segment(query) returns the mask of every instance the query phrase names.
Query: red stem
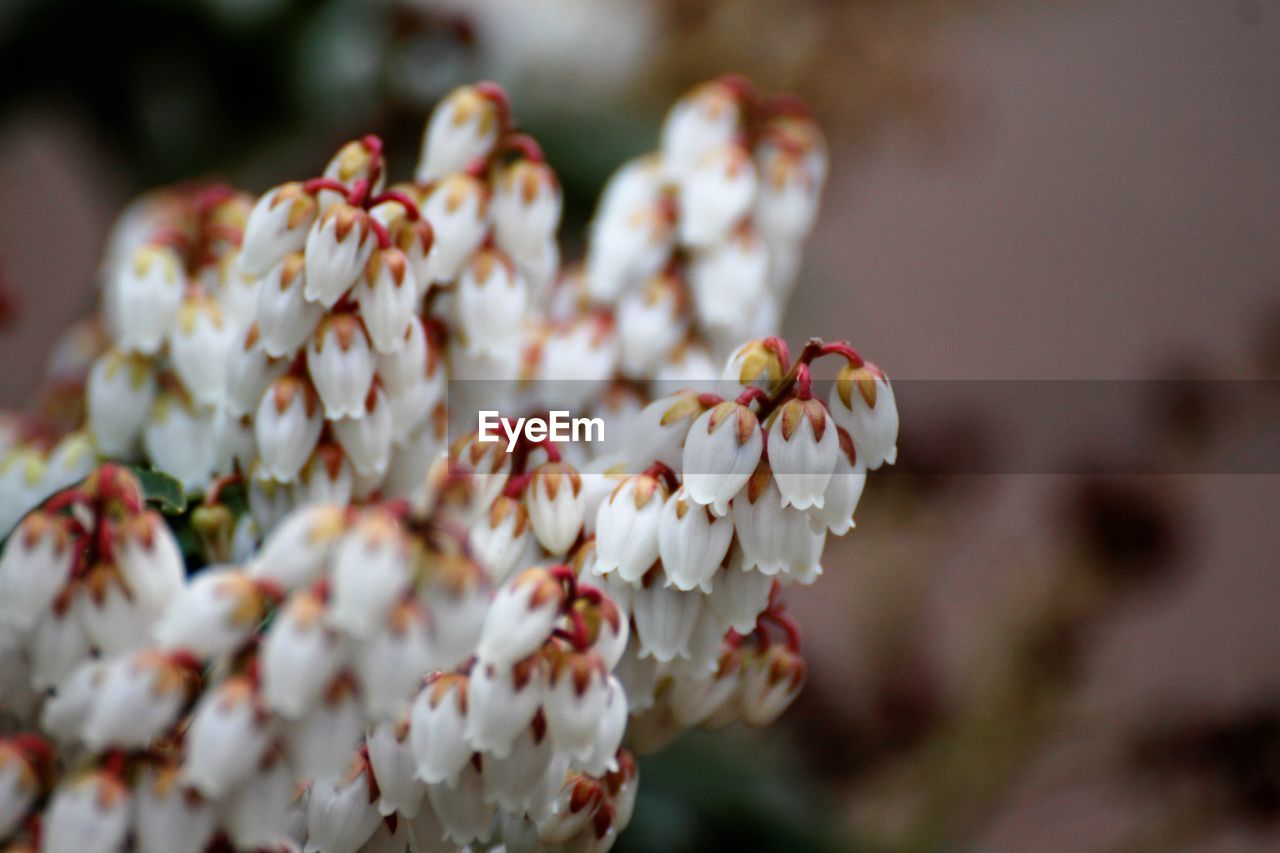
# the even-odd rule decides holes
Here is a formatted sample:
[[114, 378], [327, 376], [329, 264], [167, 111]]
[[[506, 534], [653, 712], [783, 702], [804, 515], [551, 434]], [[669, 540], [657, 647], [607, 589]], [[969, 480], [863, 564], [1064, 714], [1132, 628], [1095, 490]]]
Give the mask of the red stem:
[[570, 566], [563, 564], [559, 564], [549, 568], [548, 572], [552, 578], [563, 584], [566, 588], [567, 593], [565, 606], [567, 610], [577, 596], [577, 576]]
[[368, 208], [389, 201], [398, 203], [404, 208], [408, 217], [412, 221], [417, 221], [420, 217], [420, 211], [416, 203], [405, 193], [395, 190], [387, 190], [372, 198], [367, 203]]
[[535, 163], [545, 163], [545, 156], [541, 147], [530, 135], [522, 133], [516, 133], [508, 136], [503, 140], [502, 149], [518, 152], [524, 158]]
[[750, 386], [743, 391], [735, 400], [739, 405], [746, 406], [755, 400], [767, 401], [769, 396], [763, 389], [757, 386]]
[[368, 220], [370, 228], [373, 232], [377, 240], [379, 249], [386, 249], [390, 248], [391, 244], [389, 233], [383, 224], [373, 217], [369, 217]]
[[818, 355], [838, 354], [844, 356], [852, 367], [860, 367], [866, 362], [859, 353], [848, 344], [844, 342], [835, 342], [821, 345]]
[[642, 472], [643, 475], [656, 479], [661, 478], [672, 492], [679, 487], [679, 479], [671, 468], [667, 465], [659, 461], [656, 461]]
[[796, 382], [796, 397], [800, 400], [809, 400], [812, 396], [811, 378], [809, 365], [802, 364], [798, 367]]

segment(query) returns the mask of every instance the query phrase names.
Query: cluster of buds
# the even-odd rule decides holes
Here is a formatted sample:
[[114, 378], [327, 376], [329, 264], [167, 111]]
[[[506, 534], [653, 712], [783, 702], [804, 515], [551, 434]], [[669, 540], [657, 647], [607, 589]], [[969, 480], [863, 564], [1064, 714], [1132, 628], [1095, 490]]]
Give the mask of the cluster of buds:
[[[806, 678], [798, 628], [784, 612], [782, 589], [818, 580], [826, 537], [849, 532], [868, 471], [895, 460], [898, 414], [888, 377], [846, 344], [811, 340], [793, 360], [783, 340], [760, 336], [780, 312], [826, 171], [822, 139], [807, 113], [787, 98], [761, 100], [737, 77], [696, 88], [667, 117], [660, 153], [622, 168], [601, 199], [583, 273], [559, 276], [560, 185], [534, 141], [516, 131], [504, 93], [491, 83], [459, 88], [428, 120], [414, 181], [389, 185], [377, 137], [347, 143], [317, 178], [275, 186], [257, 200], [223, 187], [184, 187], [150, 195], [123, 216], [104, 261], [106, 344], [80, 357], [86, 417], [61, 432], [85, 456], [145, 462], [174, 475], [204, 501], [182, 518], [191, 577], [175, 537], [127, 469], [111, 462], [27, 515], [0, 554], [0, 711], [43, 734], [0, 742], [0, 836], [55, 851], [297, 848], [320, 851], [487, 848], [607, 851], [632, 816], [638, 780], [636, 758], [694, 726], [769, 725], [791, 704]], [[519, 425], [558, 406], [602, 415], [603, 436], [539, 436]], [[473, 410], [466, 394], [484, 391], [503, 428], [445, 439]], [[90, 470], [69, 450], [42, 482], [65, 488]], [[828, 356], [844, 362], [826, 398], [814, 395], [813, 363]], [[685, 389], [657, 396], [658, 381], [674, 379]], [[228, 496], [231, 483], [243, 484], [247, 507]], [[19, 513], [48, 495], [29, 488]]]
[[796, 276], [802, 247], [815, 219], [828, 165], [822, 134], [803, 104], [788, 96], [761, 98], [744, 78], [731, 75], [700, 85], [675, 104], [664, 122], [659, 150], [630, 162], [612, 177], [602, 196], [592, 223], [580, 295], [613, 311], [617, 320], [622, 372], [632, 378], [703, 377], [743, 339], [773, 333]]

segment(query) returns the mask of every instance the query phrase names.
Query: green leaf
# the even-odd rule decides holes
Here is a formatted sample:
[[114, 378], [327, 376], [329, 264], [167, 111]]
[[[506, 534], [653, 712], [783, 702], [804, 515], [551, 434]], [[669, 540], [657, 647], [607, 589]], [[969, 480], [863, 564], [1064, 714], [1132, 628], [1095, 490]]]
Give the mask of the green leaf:
[[187, 499], [180, 481], [163, 472], [131, 466], [131, 470], [138, 478], [142, 486], [146, 500], [155, 505], [165, 514], [174, 515], [183, 513], [187, 506]]

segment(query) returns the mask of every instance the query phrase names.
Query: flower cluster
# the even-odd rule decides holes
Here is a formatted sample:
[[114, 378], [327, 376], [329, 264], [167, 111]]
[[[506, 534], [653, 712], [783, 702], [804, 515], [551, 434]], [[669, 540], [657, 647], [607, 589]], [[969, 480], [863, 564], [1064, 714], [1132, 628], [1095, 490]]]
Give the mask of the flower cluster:
[[[481, 848], [607, 850], [632, 817], [638, 781], [636, 758], [694, 726], [769, 725], [791, 704], [806, 678], [799, 631], [784, 609], [783, 587], [817, 581], [826, 537], [850, 531], [867, 473], [895, 460], [898, 414], [888, 377], [846, 344], [811, 340], [794, 358], [782, 339], [764, 336], [780, 312], [826, 171], [822, 139], [808, 114], [787, 98], [762, 99], [736, 77], [699, 86], [668, 115], [660, 154], [622, 168], [601, 199], [582, 270], [559, 271], [560, 185], [535, 142], [516, 130], [505, 94], [491, 83], [459, 88], [428, 120], [414, 181], [388, 185], [380, 140], [370, 136], [345, 145], [317, 178], [278, 185], [256, 200], [226, 187], [184, 187], [152, 194], [122, 216], [104, 261], [106, 344], [82, 358], [86, 417], [63, 432], [108, 462], [25, 517], [0, 553], [0, 712], [41, 733], [0, 740], [0, 834], [56, 851], [293, 847], [321, 851]], [[607, 415], [605, 440], [563, 442], [514, 430], [483, 436], [467, 418], [473, 398], [495, 395], [504, 420], [562, 407]], [[198, 507], [165, 523], [123, 461], [150, 463], [202, 496]], [[40, 461], [57, 490], [87, 474], [88, 465]], [[828, 395], [814, 395], [816, 361], [841, 362]], [[690, 387], [658, 393], [663, 378]], [[47, 496], [29, 489], [22, 510]]]

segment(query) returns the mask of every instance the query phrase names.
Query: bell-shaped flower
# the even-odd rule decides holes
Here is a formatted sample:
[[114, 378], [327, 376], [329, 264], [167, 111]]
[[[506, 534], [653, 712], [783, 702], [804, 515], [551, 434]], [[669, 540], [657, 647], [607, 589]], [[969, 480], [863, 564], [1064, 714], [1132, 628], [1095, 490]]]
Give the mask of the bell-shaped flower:
[[567, 755], [574, 761], [584, 762], [591, 758], [597, 726], [605, 710], [610, 694], [609, 675], [600, 656], [596, 652], [561, 649], [549, 656], [550, 670], [543, 707], [548, 728], [557, 751]]
[[556, 755], [544, 718], [538, 715], [519, 732], [513, 743], [503, 756], [484, 754], [483, 761], [484, 798], [505, 811], [522, 814], [529, 810], [531, 802], [538, 796], [542, 781]]
[[178, 768], [170, 763], [145, 772], [134, 786], [135, 815], [133, 823], [134, 849], [141, 853], [198, 853], [206, 849], [216, 830], [218, 817], [212, 805], [201, 797], [193, 795], [178, 784]]
[[736, 397], [749, 387], [758, 387], [767, 392], [783, 377], [784, 369], [779, 350], [775, 342], [769, 339], [755, 339], [747, 342], [736, 348], [727, 361], [717, 388], [718, 393], [726, 397]]
[[510, 755], [513, 743], [530, 725], [543, 700], [546, 680], [545, 664], [540, 655], [535, 654], [509, 667], [479, 662], [471, 673], [468, 691], [468, 711], [464, 736], [471, 749], [499, 759], [505, 759]]
[[585, 515], [583, 487], [581, 476], [572, 466], [562, 462], [547, 462], [534, 471], [526, 493], [529, 521], [539, 542], [546, 551], [553, 555], [563, 555], [578, 537], [581, 531]]
[[623, 580], [631, 584], [637, 584], [658, 558], [658, 527], [663, 505], [667, 496], [665, 487], [654, 477], [642, 473], [629, 478], [619, 485], [598, 510], [596, 521], [596, 562], [594, 571], [600, 575], [616, 571]]
[[130, 595], [147, 613], [158, 615], [168, 608], [184, 586], [185, 564], [178, 542], [161, 516], [156, 512], [149, 510], [132, 515], [118, 524], [113, 546], [117, 566], [129, 589]]
[[756, 148], [755, 156], [759, 170], [759, 187], [755, 200], [753, 217], [762, 234], [772, 243], [797, 245], [805, 239], [812, 229], [819, 205], [823, 181], [823, 177], [811, 159], [793, 148], [777, 144], [766, 137]]
[[603, 714], [599, 719], [594, 735], [591, 756], [582, 763], [582, 769], [592, 775], [602, 776], [608, 771], [617, 769], [616, 756], [621, 745], [628, 721], [628, 705], [625, 691], [620, 681], [611, 674], [608, 679], [608, 693]]
[[476, 558], [485, 569], [494, 585], [503, 584], [531, 555], [531, 546], [536, 548], [528, 513], [523, 502], [504, 496], [499, 496], [492, 504], [488, 512], [482, 515], [471, 525], [468, 535], [468, 542]]
[[508, 121], [508, 105], [505, 93], [496, 84], [482, 83], [457, 88], [438, 103], [425, 128], [415, 178], [418, 183], [429, 183], [466, 169], [477, 159], [487, 157]]
[[315, 702], [310, 705], [302, 717], [282, 724], [285, 746], [291, 764], [300, 778], [319, 780], [340, 778], [363, 737], [365, 724], [355, 686], [348, 674], [344, 673], [334, 678]]
[[761, 457], [765, 442], [755, 414], [748, 407], [732, 401], [725, 401], [700, 415], [691, 428], [685, 440], [680, 471], [688, 497], [696, 504], [709, 506], [716, 515], [725, 516], [730, 500], [747, 484]]
[[233, 676], [203, 695], [194, 708], [184, 739], [184, 748], [179, 780], [208, 799], [221, 800], [255, 775], [276, 734], [272, 718], [260, 698], [252, 679], [244, 676]]
[[481, 760], [478, 755], [474, 760], [466, 761], [457, 778], [456, 784], [432, 784], [428, 786], [428, 799], [444, 830], [446, 839], [460, 845], [486, 841], [490, 835], [497, 806], [485, 800], [485, 785], [481, 770]]
[[221, 307], [217, 301], [196, 289], [190, 292], [179, 312], [177, 321], [169, 336], [169, 353], [172, 366], [193, 400], [202, 405], [221, 405], [226, 395], [229, 352], [234, 344], [238, 326], [225, 318]]
[[273, 712], [287, 718], [299, 718], [309, 710], [330, 685], [346, 660], [339, 636], [326, 625], [323, 592], [312, 588], [294, 593], [273, 620], [263, 641], [258, 659], [261, 671], [261, 691], [264, 702]]
[[380, 477], [387, 472], [395, 436], [391, 405], [382, 389], [375, 384], [367, 393], [363, 409], [358, 416], [346, 416], [333, 422], [333, 432], [357, 475], [364, 477]]
[[354, 486], [354, 472], [341, 446], [335, 443], [321, 442], [304, 465], [294, 485], [294, 495], [298, 506], [344, 506], [351, 503]]
[[126, 749], [141, 749], [149, 746], [172, 727], [196, 686], [196, 674], [191, 661], [151, 650], [147, 650], [108, 661], [95, 700], [84, 722], [82, 738], [91, 751], [100, 752], [109, 748]]
[[293, 772], [280, 754], [271, 753], [264, 759], [257, 772], [251, 775], [245, 784], [233, 791], [220, 806], [221, 826], [233, 844], [238, 848], [254, 849], [279, 844], [285, 836], [289, 810], [294, 798], [296, 785]]
[[750, 212], [757, 188], [756, 170], [749, 152], [739, 144], [732, 142], [715, 147], [707, 152], [683, 176], [680, 182], [680, 238], [682, 243], [697, 248], [706, 248], [720, 241]]
[[381, 815], [374, 807], [377, 797], [378, 788], [365, 758], [358, 758], [352, 761], [352, 767], [344, 777], [317, 781], [312, 786], [307, 805], [307, 840], [304, 850], [308, 853], [356, 853], [373, 834], [380, 822]]
[[255, 420], [255, 435], [263, 471], [278, 482], [287, 483], [295, 479], [318, 442], [324, 423], [324, 419], [314, 390], [308, 382], [298, 377], [285, 375], [273, 382], [262, 398]]
[[341, 201], [326, 209], [310, 230], [306, 239], [304, 270], [304, 294], [306, 299], [329, 309], [355, 284], [377, 244], [368, 215], [364, 210]]
[[744, 337], [753, 330], [753, 318], [768, 297], [769, 250], [766, 243], [749, 227], [741, 227], [728, 238], [696, 253], [689, 267], [689, 277], [695, 310], [699, 320], [710, 327], [727, 330]]
[[43, 831], [40, 848], [45, 853], [108, 853], [124, 849], [131, 824], [132, 802], [124, 782], [117, 774], [105, 769], [87, 771], [64, 781], [53, 792], [42, 822]]
[[228, 350], [226, 367], [227, 389], [224, 406], [229, 413], [235, 416], [246, 416], [256, 413], [267, 390], [274, 381], [285, 374], [290, 366], [287, 360], [270, 357], [262, 346], [259, 326], [255, 323], [249, 325], [244, 332]]
[[835, 426], [825, 406], [819, 400], [796, 397], [784, 403], [771, 419], [768, 432], [767, 449], [774, 480], [781, 495], [782, 506], [803, 510], [814, 507], [820, 510], [824, 504], [824, 495], [836, 466], [839, 454], [839, 441]]
[[305, 257], [300, 251], [289, 254], [265, 273], [258, 290], [255, 316], [264, 353], [274, 358], [287, 358], [296, 353], [308, 340], [325, 314], [325, 308], [316, 302], [308, 301], [304, 295], [304, 279]]
[[476, 653], [480, 663], [509, 666], [529, 656], [549, 638], [564, 606], [566, 594], [562, 583], [546, 568], [531, 568], [517, 575], [498, 590], [485, 617]]
[[311, 379], [324, 406], [326, 417], [332, 420], [344, 417], [359, 418], [364, 415], [366, 398], [370, 392], [376, 367], [375, 356], [362, 322], [355, 314], [340, 313], [327, 316], [318, 327], [307, 348], [307, 366]]
[[496, 240], [519, 264], [539, 256], [548, 237], [553, 236], [560, 220], [562, 205], [562, 194], [559, 182], [554, 172], [546, 162], [527, 159], [519, 159], [501, 170], [495, 179], [492, 206]]
[[727, 517], [714, 515], [707, 507], [699, 505], [689, 499], [682, 485], [665, 503], [658, 523], [658, 546], [667, 581], [681, 591], [690, 591], [699, 588], [705, 593], [711, 592], [713, 578], [728, 552], [734, 531], [734, 523]]
[[588, 253], [586, 259], [586, 286], [589, 297], [598, 302], [613, 302], [627, 290], [657, 274], [668, 262], [673, 248], [675, 233], [671, 205], [666, 199], [658, 199], [649, 204], [618, 215], [598, 217], [591, 224], [588, 236]]
[[685, 95], [670, 109], [663, 123], [661, 134], [661, 149], [665, 166], [673, 176], [682, 176], [697, 166], [708, 153], [739, 136], [744, 118], [741, 103], [743, 93], [738, 79], [727, 77], [701, 84]]
[[266, 539], [247, 569], [249, 576], [255, 580], [269, 583], [286, 592], [301, 588], [320, 578], [324, 573], [334, 546], [347, 528], [346, 512], [341, 505], [321, 505], [300, 508], [288, 514]]
[[427, 786], [417, 777], [417, 766], [409, 740], [409, 727], [407, 717], [399, 721], [380, 723], [370, 728], [366, 737], [369, 762], [378, 785], [377, 811], [382, 816], [398, 814], [405, 818], [416, 818], [422, 806]]
[[810, 510], [811, 522], [816, 530], [826, 529], [837, 536], [843, 535], [856, 525], [853, 518], [866, 481], [866, 468], [849, 435], [844, 429], [837, 428], [839, 448], [836, 466], [824, 493], [824, 500], [821, 506], [816, 506]]
[[188, 651], [206, 660], [232, 653], [251, 636], [265, 615], [267, 599], [263, 589], [244, 572], [236, 569], [214, 569], [210, 568], [196, 575], [175, 597], [159, 619], [152, 634], [161, 649]]
[[762, 653], [746, 654], [743, 662], [739, 710], [743, 721], [751, 726], [762, 727], [773, 723], [796, 698], [805, 680], [807, 666], [799, 653], [784, 645], [772, 644]]
[[828, 402], [830, 410], [837, 423], [849, 433], [867, 470], [875, 471], [885, 463], [892, 464], [896, 461], [899, 417], [893, 390], [888, 378], [880, 368], [869, 362], [858, 366], [848, 365], [839, 372]]
[[79, 547], [73, 536], [73, 519], [58, 514], [37, 511], [28, 515], [8, 538], [0, 555], [0, 623], [25, 631], [33, 628], [38, 620], [49, 611], [55, 599], [69, 580]]
[[681, 391], [661, 398], [645, 406], [636, 417], [629, 433], [626, 454], [627, 464], [634, 470], [640, 470], [655, 462], [660, 462], [675, 470], [680, 470], [685, 441], [693, 422], [707, 410], [698, 393], [691, 391]]
[[488, 191], [485, 182], [468, 174], [456, 173], [442, 179], [429, 190], [421, 207], [422, 218], [430, 222], [434, 231], [434, 245], [425, 262], [427, 276], [419, 281], [420, 287], [427, 288], [434, 284], [454, 281], [462, 271], [463, 267], [484, 241], [488, 228]]
[[466, 675], [452, 673], [433, 676], [419, 693], [411, 706], [409, 735], [411, 748], [416, 761], [418, 778], [429, 785], [454, 786], [473, 753], [464, 736], [468, 711], [468, 679]]
[[50, 745], [38, 737], [30, 735], [20, 736], [9, 739], [0, 739], [0, 838], [6, 838], [17, 829], [41, 793], [51, 767], [52, 751]]
[[379, 353], [394, 352], [402, 347], [415, 313], [419, 293], [414, 274], [404, 253], [396, 247], [376, 250], [372, 253], [354, 292], [360, 307], [360, 314], [374, 349]]
[[731, 551], [728, 563], [716, 576], [712, 591], [706, 598], [706, 602], [718, 620], [721, 628], [726, 631], [732, 629], [744, 635], [754, 630], [758, 617], [767, 607], [773, 579], [761, 572], [745, 568], [741, 549], [735, 546]]
[[494, 250], [483, 250], [477, 253], [462, 273], [456, 292], [456, 307], [461, 333], [465, 341], [467, 354], [480, 355], [499, 350], [515, 338], [527, 314], [529, 296], [527, 284], [517, 272], [508, 257]]
[[117, 344], [121, 349], [151, 355], [159, 351], [176, 319], [181, 306], [186, 282], [182, 263], [174, 250], [166, 246], [147, 245], [136, 250], [131, 260], [120, 268], [111, 294], [115, 303], [113, 315], [118, 323]]
[[678, 723], [686, 728], [700, 725], [728, 703], [735, 702], [741, 686], [741, 653], [735, 648], [725, 648], [720, 655], [716, 669], [712, 672], [697, 678], [688, 677], [673, 679], [668, 699], [672, 713]]
[[130, 458], [134, 454], [154, 398], [156, 387], [155, 374], [150, 360], [144, 356], [113, 348], [94, 362], [87, 381], [86, 400], [88, 424], [98, 450], [102, 455], [115, 458]]
[[300, 182], [290, 182], [268, 190], [255, 204], [246, 222], [238, 261], [240, 269], [249, 276], [262, 277], [289, 254], [301, 250], [306, 243], [308, 233], [317, 215], [317, 205], [314, 197], [305, 190]]
[[631, 606], [640, 656], [651, 656], [664, 663], [679, 657], [688, 657], [688, 646], [704, 603], [704, 596], [698, 592], [683, 592], [665, 583], [661, 572], [655, 572], [634, 593]]
[[645, 379], [679, 344], [688, 333], [688, 318], [687, 299], [683, 285], [673, 273], [661, 273], [650, 278], [646, 284], [623, 295], [618, 306], [617, 325], [620, 348], [620, 365], [626, 375]]

